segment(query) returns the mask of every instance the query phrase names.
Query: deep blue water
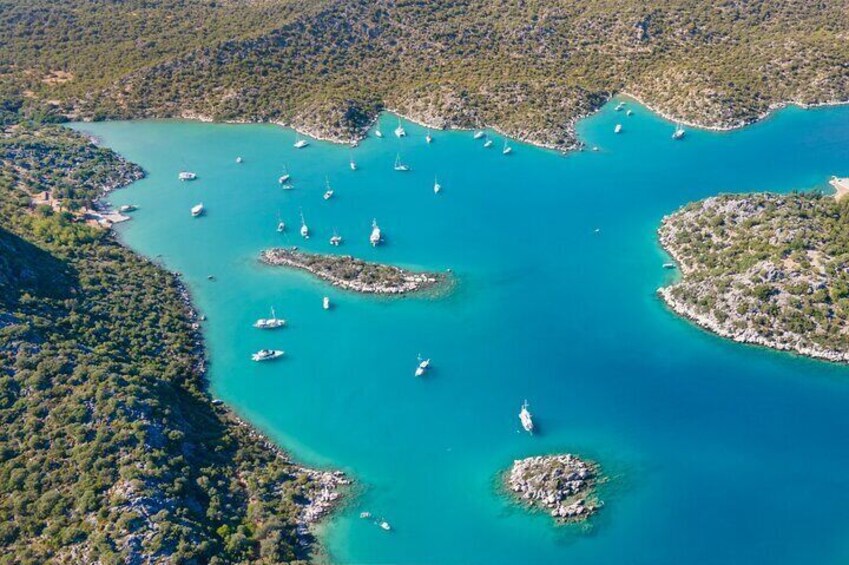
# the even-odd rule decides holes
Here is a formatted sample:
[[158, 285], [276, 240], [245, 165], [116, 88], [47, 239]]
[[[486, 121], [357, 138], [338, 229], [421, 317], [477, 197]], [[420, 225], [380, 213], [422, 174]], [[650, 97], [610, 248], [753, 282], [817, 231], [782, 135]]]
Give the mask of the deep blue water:
[[[673, 126], [631, 102], [632, 118], [608, 108], [580, 124], [581, 137], [601, 151], [563, 155], [516, 143], [512, 156], [502, 157], [500, 137], [488, 151], [467, 132], [437, 132], [428, 146], [421, 127], [405, 124], [410, 137], [398, 141], [391, 133], [397, 118], [382, 117], [383, 140], [371, 137], [355, 149], [317, 142], [300, 151], [291, 148], [295, 133], [275, 126], [215, 125], [176, 121], [119, 122], [76, 125], [144, 167], [149, 177], [112, 196], [114, 204], [138, 203], [133, 221], [119, 226], [121, 237], [135, 249], [183, 273], [207, 322], [213, 391], [305, 463], [344, 469], [361, 487], [351, 505], [322, 526], [321, 536], [333, 560], [342, 563], [632, 563], [636, 564], [845, 563], [849, 558], [849, 452], [846, 448], [849, 371], [843, 367], [724, 341], [671, 314], [654, 292], [676, 275], [660, 267], [666, 259], [654, 234], [663, 215], [692, 200], [729, 191], [825, 189], [830, 174], [849, 174], [849, 107], [782, 111], [764, 122], [734, 133], [689, 132], [680, 143], [670, 140]], [[334, 228], [346, 239], [339, 252], [406, 266], [455, 270], [458, 286], [447, 298], [376, 299], [338, 291], [303, 275], [257, 264], [260, 249], [289, 244], [327, 253]], [[526, 514], [497, 493], [497, 477], [516, 457], [565, 450], [597, 460], [612, 479], [600, 489], [607, 506], [585, 527], [554, 527], [547, 516]], [[290, 326], [273, 334], [250, 328], [273, 305]], [[520, 434], [517, 414], [523, 399], [529, 401], [541, 434]], [[250, 363], [250, 352], [270, 346], [286, 349], [288, 357], [273, 364]], [[418, 352], [433, 358], [433, 371], [423, 380], [412, 376]], [[357, 516], [363, 509], [386, 518], [395, 529], [389, 534]], [[373, 217], [385, 231], [386, 245], [373, 250], [367, 242]], [[275, 181], [286, 164], [296, 189], [284, 193]], [[297, 236], [301, 208], [314, 235], [307, 243]], [[404, 175], [391, 170], [398, 151], [414, 170]], [[180, 184], [175, 175], [186, 167], [198, 173], [199, 181]], [[202, 200], [207, 216], [192, 220], [189, 208]], [[337, 192], [334, 200], [322, 200], [326, 176]], [[275, 232], [278, 214], [290, 225], [286, 235]], [[336, 307], [328, 312], [321, 309], [321, 297], [329, 294]], [[444, 187], [440, 196], [431, 192], [435, 173]], [[360, 170], [348, 170], [353, 155]]]

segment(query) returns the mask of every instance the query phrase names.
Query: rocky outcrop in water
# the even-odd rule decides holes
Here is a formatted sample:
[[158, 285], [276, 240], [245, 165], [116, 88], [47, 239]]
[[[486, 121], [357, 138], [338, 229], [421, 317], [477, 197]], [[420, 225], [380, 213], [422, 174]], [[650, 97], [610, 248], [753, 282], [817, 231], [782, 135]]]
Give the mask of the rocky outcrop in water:
[[521, 502], [530, 507], [547, 511], [559, 523], [577, 522], [585, 520], [599, 509], [602, 504], [595, 496], [595, 489], [598, 479], [598, 466], [571, 454], [562, 454], [531, 457], [519, 460], [515, 460], [505, 479], [507, 489]]

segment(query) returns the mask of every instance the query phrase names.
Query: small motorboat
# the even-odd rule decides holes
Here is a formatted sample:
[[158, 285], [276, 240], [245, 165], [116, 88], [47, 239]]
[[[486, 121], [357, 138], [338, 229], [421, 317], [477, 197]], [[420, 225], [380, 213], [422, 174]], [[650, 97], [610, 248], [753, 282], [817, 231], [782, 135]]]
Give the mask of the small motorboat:
[[309, 145], [308, 141], [302, 138], [298, 135], [294, 144], [293, 145], [294, 148], [299, 149], [307, 147]]
[[334, 246], [338, 247], [342, 242], [343, 240], [341, 236], [334, 230], [334, 235], [330, 238], [329, 243]]
[[616, 124], [614, 131], [615, 134], [618, 134], [622, 132], [622, 125], [620, 124]]
[[240, 156], [239, 155], [236, 159], [236, 163], [239, 164], [243, 163], [243, 158]]
[[493, 141], [490, 139], [488, 139], [484, 142], [483, 147], [485, 148], [489, 148], [493, 145]]
[[441, 189], [441, 186], [438, 181], [436, 177], [435, 178], [433, 189], [434, 193], [436, 194], [440, 193]]
[[504, 155], [508, 155], [512, 153], [512, 146], [511, 148], [506, 140], [505, 141], [502, 151], [503, 156]]
[[391, 526], [388, 522], [384, 520], [385, 521], [381, 521], [379, 525], [380, 527], [381, 528], [386, 531], [391, 531]]
[[328, 200], [332, 198], [334, 194], [334, 190], [330, 189], [326, 191], [323, 196], [324, 200]]
[[284, 221], [280, 220], [279, 220], [276, 228], [278, 233], [282, 233], [286, 231], [285, 230], [286, 226]]
[[123, 205], [119, 207], [118, 211], [122, 213], [129, 213], [137, 210], [137, 206], [130, 204], [126, 204], [128, 205]]
[[686, 132], [683, 127], [679, 124], [678, 123], [675, 130], [672, 135], [672, 139], [675, 140], [679, 140], [683, 138], [685, 136]]
[[204, 213], [205, 209], [203, 204], [199, 203], [191, 208], [191, 213], [192, 217], [198, 217], [202, 215]]
[[431, 143], [433, 139], [431, 135], [429, 129], [425, 137], [425, 139], [426, 143], [430, 144]]
[[350, 170], [352, 171], [356, 171], [357, 169], [357, 165], [353, 158], [351, 158], [349, 164]]
[[422, 360], [420, 355], [418, 358], [419, 363], [415, 371], [415, 376], [418, 377], [423, 376], [429, 367], [430, 365], [430, 359]]
[[325, 310], [329, 310], [331, 306], [330, 300], [329, 297], [325, 296], [324, 298], [323, 296], [323, 309]]
[[181, 181], [190, 181], [198, 179], [196, 173], [188, 171], [183, 171], [178, 174], [178, 179]]
[[280, 358], [286, 353], [282, 350], [277, 350], [263, 349], [251, 355], [251, 359], [256, 362], [266, 361]]
[[480, 131], [476, 131], [473, 137], [473, 139], [478, 140], [484, 137], [487, 134], [482, 130], [478, 130]]
[[383, 138], [383, 133], [378, 129], [376, 129], [375, 132], [375, 136], [378, 138]]

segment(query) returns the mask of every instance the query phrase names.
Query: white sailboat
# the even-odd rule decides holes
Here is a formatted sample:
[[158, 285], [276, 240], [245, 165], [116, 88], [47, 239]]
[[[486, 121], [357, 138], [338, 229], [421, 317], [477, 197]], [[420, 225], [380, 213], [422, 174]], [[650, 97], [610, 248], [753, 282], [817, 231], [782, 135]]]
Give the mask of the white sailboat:
[[323, 299], [323, 309], [325, 310], [329, 310], [331, 306], [330, 300], [328, 296], [324, 296]]
[[629, 108], [626, 112], [626, 116], [630, 116], [629, 117], [633, 115], [633, 111], [630, 109]]
[[433, 188], [434, 193], [437, 194], [441, 191], [441, 186], [439, 183], [437, 178], [435, 177]]
[[183, 171], [178, 173], [178, 179], [181, 181], [190, 181], [198, 179], [196, 173], [189, 171]]
[[624, 108], [625, 104], [624, 102], [621, 102], [617, 104], [617, 105], [615, 108], [614, 107], [615, 111], [620, 111]]
[[503, 155], [508, 155], [512, 153], [512, 147], [510, 147], [507, 140], [505, 140], [502, 152]]
[[399, 138], [405, 137], [406, 136], [406, 132], [402, 125], [401, 120], [399, 119], [397, 128], [394, 130], [394, 134]]
[[201, 216], [204, 212], [205, 211], [203, 203], [199, 203], [191, 208], [191, 213], [192, 217], [197, 217]]
[[405, 164], [401, 161], [400, 154], [397, 154], [394, 166], [394, 170], [398, 172], [407, 172], [410, 170], [409, 166]]
[[277, 350], [263, 349], [251, 355], [252, 360], [256, 362], [266, 361], [276, 359], [283, 356], [286, 353], [282, 350]]
[[276, 329], [282, 327], [286, 325], [286, 321], [281, 318], [277, 318], [274, 308], [272, 306], [271, 311], [271, 318], [261, 318], [257, 320], [253, 325], [254, 328], [261, 329]]
[[302, 225], [300, 229], [300, 235], [305, 239], [309, 239], [309, 229], [305, 222], [305, 221], [303, 213], [302, 211], [301, 214]]
[[676, 128], [673, 134], [672, 135], [672, 139], [675, 140], [679, 140], [683, 138], [685, 136], [686, 132], [683, 127], [679, 124], [676, 124]]
[[482, 130], [478, 130], [480, 131], [476, 131], [473, 137], [473, 139], [478, 140], [484, 137], [487, 134]]
[[358, 167], [357, 166], [356, 162], [354, 161], [353, 157], [351, 157], [349, 162], [349, 166], [351, 171], [356, 171]]
[[329, 241], [331, 245], [339, 247], [338, 246], [342, 243], [343, 239], [342, 238], [334, 228], [334, 233], [332, 237], [331, 237]]
[[294, 148], [299, 149], [307, 147], [310, 143], [305, 139], [301, 138], [300, 134], [297, 134], [295, 143], [293, 145]]
[[378, 138], [383, 138], [383, 134], [379, 129], [375, 129], [375, 136]]
[[380, 229], [375, 218], [372, 224], [372, 230], [369, 239], [371, 246], [375, 247], [381, 243], [382, 239], [382, 234]]
[[528, 411], [529, 405], [526, 399], [522, 406], [521, 410], [519, 414], [519, 418], [522, 426], [528, 433], [533, 433], [534, 426], [531, 413]]
[[431, 135], [429, 128], [425, 137], [426, 143], [430, 144], [431, 143], [433, 139]]
[[483, 147], [485, 148], [489, 148], [493, 145], [493, 141], [490, 139], [488, 139], [484, 142]]
[[617, 134], [621, 133], [622, 129], [622, 125], [617, 123], [614, 129], [614, 133]]
[[282, 234], [285, 230], [286, 226], [285, 222], [281, 219], [280, 215], [278, 214], [277, 232]]
[[283, 174], [278, 178], [278, 182], [282, 185], [286, 183], [290, 180], [291, 176], [288, 172], [286, 167], [284, 166], [283, 170]]
[[329, 178], [326, 178], [326, 191], [323, 196], [324, 200], [328, 200], [333, 197], [334, 193], [334, 191], [331, 186], [329, 182]]
[[243, 158], [240, 156], [239, 155], [236, 159], [236, 163], [239, 164], [241, 164], [243, 162]]

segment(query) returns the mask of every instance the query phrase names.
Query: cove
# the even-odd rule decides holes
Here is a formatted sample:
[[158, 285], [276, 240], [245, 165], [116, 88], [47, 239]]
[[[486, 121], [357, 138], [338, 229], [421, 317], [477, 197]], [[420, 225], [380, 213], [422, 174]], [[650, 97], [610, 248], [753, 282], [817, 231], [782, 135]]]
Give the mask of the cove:
[[[841, 563], [849, 559], [849, 453], [846, 449], [849, 370], [845, 367], [724, 341], [669, 313], [654, 291], [676, 274], [665, 270], [655, 231], [662, 216], [688, 202], [721, 192], [826, 189], [829, 175], [849, 175], [849, 108], [786, 109], [751, 127], [725, 134], [690, 130], [681, 142], [669, 139], [675, 126], [630, 101], [631, 117], [614, 110], [615, 101], [578, 126], [582, 140], [600, 149], [566, 156], [514, 142], [512, 156], [502, 156], [500, 135], [488, 150], [468, 132], [437, 132], [428, 146], [423, 128], [405, 122], [408, 138], [395, 139], [396, 116], [381, 116], [382, 140], [371, 136], [355, 149], [314, 141], [302, 151], [292, 148], [296, 133], [276, 126], [147, 121], [74, 124], [144, 168], [149, 177], [109, 197], [114, 205], [137, 204], [133, 220], [117, 227], [122, 240], [133, 249], [182, 273], [204, 315], [212, 391], [304, 463], [343, 469], [360, 485], [353, 502], [323, 525], [320, 534], [332, 561], [342, 563], [646, 563]], [[610, 480], [599, 492], [606, 505], [587, 527], [554, 527], [547, 516], [526, 514], [497, 493], [498, 474], [517, 457], [565, 450], [599, 461]], [[300, 273], [263, 266], [257, 260], [261, 249], [290, 245], [317, 252], [336, 252], [421, 270], [452, 270], [458, 283], [448, 297], [387, 299], [342, 292]], [[289, 322], [287, 328], [271, 334], [250, 327], [272, 307]], [[517, 412], [527, 398], [540, 431], [534, 438], [520, 432]], [[286, 358], [276, 363], [251, 363], [249, 354], [265, 346], [287, 350]], [[424, 380], [412, 377], [418, 353], [433, 359], [433, 368]], [[387, 242], [374, 250], [367, 242], [373, 218], [379, 222]], [[358, 516], [365, 509], [392, 522], [390, 534]], [[286, 165], [295, 189], [283, 192], [277, 181]], [[301, 210], [313, 235], [307, 242], [298, 237]], [[181, 184], [176, 174], [185, 168], [197, 172], [199, 180]], [[337, 251], [327, 243], [335, 229], [346, 240]], [[207, 215], [193, 220], [188, 210], [203, 201]], [[413, 171], [392, 171], [398, 153]], [[327, 177], [335, 190], [334, 199], [322, 200]], [[435, 174], [443, 188], [438, 196], [432, 191]], [[277, 234], [278, 214], [289, 228]], [[337, 307], [323, 311], [325, 294]]]

